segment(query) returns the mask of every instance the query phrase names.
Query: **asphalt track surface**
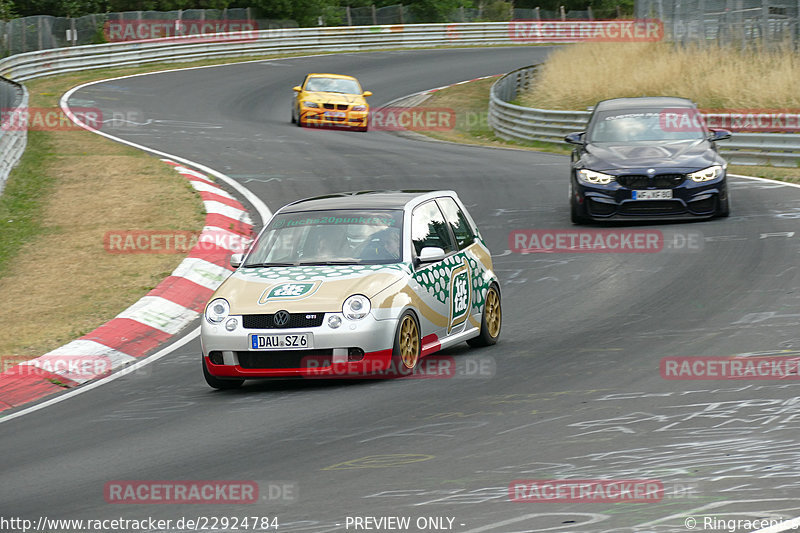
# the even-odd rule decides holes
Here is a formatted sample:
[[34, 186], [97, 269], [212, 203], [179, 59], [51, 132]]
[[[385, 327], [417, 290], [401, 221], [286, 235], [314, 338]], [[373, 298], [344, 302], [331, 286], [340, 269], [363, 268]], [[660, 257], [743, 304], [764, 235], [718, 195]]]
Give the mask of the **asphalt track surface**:
[[[508, 233], [517, 229], [569, 229], [566, 156], [418, 141], [383, 132], [358, 133], [301, 129], [289, 124], [291, 89], [307, 72], [330, 71], [358, 75], [374, 106], [413, 92], [537, 63], [549, 52], [544, 47], [361, 53], [267, 61], [130, 78], [87, 87], [74, 94], [71, 104], [100, 106], [106, 115], [127, 112], [132, 121], [106, 132], [202, 163], [238, 179], [274, 209], [301, 197], [342, 190], [448, 187], [457, 190], [487, 238], [502, 285], [504, 318], [501, 342], [494, 347], [473, 350], [464, 345], [442, 352], [453, 357], [462, 375], [453, 378], [386, 381], [251, 381], [238, 391], [213, 391], [203, 382], [197, 339], [144, 369], [57, 404], [0, 425], [0, 505], [3, 516], [95, 519], [198, 516], [278, 516], [281, 531], [354, 531], [346, 517], [411, 517], [411, 531], [436, 531], [414, 524], [418, 517], [450, 517], [457, 532], [588, 531], [686, 531], [685, 517], [731, 519], [800, 516], [800, 404], [796, 380], [680, 381], [661, 379], [658, 362], [666, 356], [727, 356], [750, 353], [800, 354], [800, 231], [800, 189], [772, 183], [732, 178], [733, 216], [706, 222], [636, 226], [695, 239], [695, 245], [652, 253], [519, 254], [508, 251]], [[265, 499], [258, 504], [124, 505], [105, 503], [103, 485], [113, 480], [256, 480]], [[513, 479], [654, 479], [663, 482], [666, 494], [660, 503], [510, 502], [506, 490]], [[285, 482], [296, 492], [270, 501], [269, 487]]]

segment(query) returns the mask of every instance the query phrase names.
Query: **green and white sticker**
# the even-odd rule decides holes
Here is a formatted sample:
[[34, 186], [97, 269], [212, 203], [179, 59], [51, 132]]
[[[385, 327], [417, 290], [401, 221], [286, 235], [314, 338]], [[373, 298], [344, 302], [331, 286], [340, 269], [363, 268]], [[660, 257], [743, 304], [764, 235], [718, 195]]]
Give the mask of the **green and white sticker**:
[[453, 269], [451, 273], [450, 286], [451, 303], [450, 306], [450, 318], [448, 332], [455, 326], [463, 322], [467, 319], [469, 312], [471, 300], [471, 292], [472, 286], [469, 266], [466, 261], [462, 265]]
[[313, 282], [291, 282], [279, 284], [265, 290], [262, 294], [258, 301], [259, 304], [265, 304], [270, 301], [281, 300], [294, 300], [306, 298], [315, 292], [322, 282], [315, 281]]

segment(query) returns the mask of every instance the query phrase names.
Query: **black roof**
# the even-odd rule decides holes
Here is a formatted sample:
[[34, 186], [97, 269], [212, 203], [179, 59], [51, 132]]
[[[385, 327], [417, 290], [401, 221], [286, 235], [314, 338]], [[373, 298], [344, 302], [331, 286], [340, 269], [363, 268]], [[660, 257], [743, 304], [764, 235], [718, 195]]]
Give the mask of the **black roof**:
[[435, 191], [433, 190], [383, 190], [375, 191], [364, 191], [344, 192], [318, 196], [295, 201], [282, 208], [280, 212], [292, 212], [314, 210], [341, 209], [403, 209], [408, 202], [420, 196]]
[[595, 111], [616, 110], [620, 110], [642, 108], [697, 107], [691, 100], [677, 97], [628, 97], [626, 98], [618, 98], [601, 101], [595, 107]]

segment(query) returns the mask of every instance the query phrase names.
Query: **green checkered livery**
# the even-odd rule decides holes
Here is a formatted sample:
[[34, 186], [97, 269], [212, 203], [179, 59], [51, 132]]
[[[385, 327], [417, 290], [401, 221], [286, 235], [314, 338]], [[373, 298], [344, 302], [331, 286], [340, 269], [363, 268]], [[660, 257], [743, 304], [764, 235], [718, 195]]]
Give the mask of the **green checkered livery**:
[[447, 287], [443, 280], [447, 278], [449, 272], [463, 264], [464, 258], [466, 258], [472, 275], [472, 290], [473, 294], [472, 303], [473, 312], [479, 312], [483, 307], [485, 293], [489, 286], [489, 282], [484, 280], [487, 269], [469, 253], [459, 253], [446, 258], [441, 263], [416, 274], [415, 278], [426, 291], [441, 303], [445, 304], [447, 295]]

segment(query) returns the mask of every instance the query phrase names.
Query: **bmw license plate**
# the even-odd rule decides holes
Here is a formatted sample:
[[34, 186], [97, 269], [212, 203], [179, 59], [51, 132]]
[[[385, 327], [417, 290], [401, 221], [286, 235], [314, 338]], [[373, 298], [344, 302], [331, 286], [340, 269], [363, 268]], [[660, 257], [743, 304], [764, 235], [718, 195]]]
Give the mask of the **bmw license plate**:
[[284, 334], [272, 335], [250, 334], [250, 347], [254, 350], [271, 350], [294, 349], [307, 349], [313, 347], [312, 336], [306, 332], [301, 334]]
[[339, 119], [344, 118], [346, 117], [346, 113], [342, 112], [336, 112], [326, 111], [324, 114], [326, 118], [331, 119]]
[[632, 199], [635, 200], [668, 199], [673, 199], [672, 189], [667, 189], [665, 190], [636, 190], [632, 191]]

